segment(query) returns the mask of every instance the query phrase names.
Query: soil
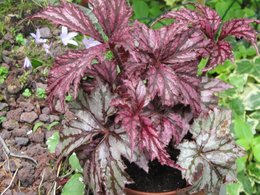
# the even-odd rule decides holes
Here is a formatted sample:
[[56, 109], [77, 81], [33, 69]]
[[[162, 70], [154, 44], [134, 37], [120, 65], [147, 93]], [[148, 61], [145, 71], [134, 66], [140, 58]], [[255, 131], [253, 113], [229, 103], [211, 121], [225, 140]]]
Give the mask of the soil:
[[[182, 180], [181, 171], [177, 170], [177, 169], [166, 166], [161, 165], [157, 160], [155, 160], [149, 163], [149, 172], [147, 173], [142, 169], [137, 166], [136, 164], [132, 163], [130, 163], [125, 160], [127, 167], [126, 171], [134, 181], [136, 183], [130, 184], [129, 183], [126, 187], [136, 190], [146, 192], [164, 192], [173, 191], [179, 189], [185, 188], [187, 185], [186, 181], [183, 178]], [[176, 159], [179, 153], [177, 150], [173, 150], [169, 148], [172, 159]]]

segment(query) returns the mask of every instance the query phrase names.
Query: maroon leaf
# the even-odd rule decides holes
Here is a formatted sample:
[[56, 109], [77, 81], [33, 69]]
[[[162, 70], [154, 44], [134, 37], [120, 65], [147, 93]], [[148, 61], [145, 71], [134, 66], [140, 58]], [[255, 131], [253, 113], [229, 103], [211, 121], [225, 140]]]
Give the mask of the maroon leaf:
[[119, 108], [118, 117], [117, 115], [116, 121], [117, 123], [121, 122], [122, 126], [129, 136], [131, 146], [131, 150], [134, 151], [137, 145], [140, 150], [149, 156], [149, 159], [154, 160], [156, 157], [160, 162], [161, 164], [170, 165], [168, 166], [176, 167], [174, 163], [170, 159], [165, 149], [168, 143], [161, 142], [158, 132], [154, 127], [152, 121], [147, 117], [143, 111], [143, 109], [149, 102], [149, 95], [147, 95], [147, 90], [142, 81], [137, 82], [127, 82], [128, 90], [125, 96], [128, 94], [128, 98], [121, 99], [116, 99], [112, 104]]
[[132, 10], [131, 9], [127, 4], [125, 0], [105, 0], [107, 1], [99, 0], [90, 0], [89, 2], [94, 6], [94, 10], [93, 11], [99, 22], [104, 32], [108, 37], [111, 43], [125, 42], [129, 38], [129, 20], [132, 14]]
[[159, 20], [168, 18], [169, 19], [176, 19], [176, 22], [186, 23], [191, 24], [195, 27], [200, 27], [203, 32], [211, 39], [215, 39], [214, 38], [219, 28], [221, 23], [221, 19], [219, 15], [218, 15], [216, 11], [208, 7], [198, 4], [192, 4], [196, 7], [195, 11], [190, 10], [185, 8], [177, 11], [173, 11], [161, 16]]
[[102, 79], [106, 82], [110, 84], [112, 86], [116, 78], [117, 74], [116, 65], [115, 61], [104, 61], [101, 63], [97, 64], [93, 66], [93, 75], [95, 75]]
[[74, 98], [78, 97], [77, 96], [78, 87], [82, 77], [83, 77], [87, 71], [91, 69], [91, 65], [93, 60], [102, 55], [106, 48], [102, 45], [99, 45], [88, 50], [74, 51], [69, 51], [68, 53], [56, 58], [55, 65], [51, 70], [49, 75], [48, 84], [48, 90], [49, 94], [48, 99], [49, 104], [52, 105], [56, 99], [59, 99], [64, 107], [64, 99], [66, 94], [70, 89], [71, 86], [73, 86], [74, 92]]
[[181, 115], [175, 113], [171, 111], [171, 112], [160, 113], [156, 113], [152, 115], [151, 119], [159, 132], [160, 139], [163, 143], [167, 143], [167, 144], [172, 140], [175, 145], [178, 145], [187, 133], [189, 129], [188, 121], [185, 121], [184, 118], [181, 117]]
[[131, 149], [133, 152], [136, 145], [136, 143], [138, 132], [137, 130], [138, 128], [139, 115], [142, 108], [146, 106], [149, 102], [149, 98], [147, 94], [147, 90], [142, 81], [125, 81], [125, 86], [127, 90], [123, 96], [126, 98], [122, 99], [115, 99], [112, 103], [112, 105], [119, 107], [120, 107], [116, 120], [117, 124], [120, 120], [125, 129], [129, 136], [131, 145]]
[[139, 146], [141, 151], [145, 151], [143, 152], [148, 154], [151, 160], [158, 159], [158, 160], [162, 165], [166, 165], [180, 169], [182, 169], [178, 166], [171, 160], [169, 155], [166, 150], [167, 143], [163, 143], [163, 140], [160, 140], [160, 135], [159, 137], [158, 132], [154, 127], [151, 120], [146, 117], [143, 117], [139, 118], [139, 123], [141, 130], [141, 134], [139, 138]]
[[249, 25], [252, 23], [257, 22], [255, 23], [260, 23], [260, 21], [259, 20], [249, 19], [235, 19], [224, 23], [224, 24], [222, 28], [221, 34], [219, 39], [221, 40], [230, 35], [232, 35], [239, 39], [243, 38], [248, 41], [252, 43], [255, 47], [258, 52], [257, 41], [257, 32]]
[[169, 67], [165, 65], [162, 65], [158, 67], [152, 67], [147, 74], [148, 82], [148, 88], [153, 98], [157, 95], [161, 98], [162, 104], [170, 106], [175, 105], [178, 103], [182, 103], [186, 105], [190, 105], [195, 113], [198, 114], [200, 111], [200, 97], [199, 86], [200, 80], [196, 76], [196, 66], [194, 66], [194, 63], [189, 63], [185, 64], [181, 64], [178, 66]]
[[198, 4], [196, 5], [197, 11], [197, 13], [200, 14], [201, 18], [200, 22], [201, 28], [202, 28], [204, 32], [209, 38], [214, 39], [216, 34], [218, 31], [221, 23], [221, 19], [217, 12], [214, 10], [208, 7], [204, 6], [200, 4]]
[[80, 32], [84, 35], [86, 35], [90, 36], [96, 40], [102, 42], [103, 40], [99, 33], [98, 32], [95, 28], [90, 19], [84, 15], [84, 13], [77, 7], [71, 3], [65, 2], [67, 1], [61, 0], [61, 5], [57, 6], [52, 6], [48, 7], [42, 11], [32, 16], [31, 18], [35, 18], [44, 19], [48, 20], [57, 25], [61, 25], [65, 26], [74, 31]]
[[208, 48], [210, 49], [210, 55], [209, 60], [206, 67], [203, 70], [203, 72], [205, 72], [214, 68], [215, 67], [219, 64], [223, 64], [227, 59], [229, 59], [233, 60], [233, 57], [231, 45], [228, 42], [224, 41], [218, 41], [218, 42], [214, 44], [212, 48]]

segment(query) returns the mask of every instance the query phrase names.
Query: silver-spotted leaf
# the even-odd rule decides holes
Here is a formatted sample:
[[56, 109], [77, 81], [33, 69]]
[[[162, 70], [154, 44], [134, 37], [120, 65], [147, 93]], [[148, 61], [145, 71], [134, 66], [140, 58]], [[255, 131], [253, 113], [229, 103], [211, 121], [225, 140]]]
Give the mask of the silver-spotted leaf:
[[111, 134], [104, 138], [100, 144], [95, 148], [90, 157], [87, 161], [84, 168], [84, 175], [86, 180], [90, 187], [93, 191], [94, 195], [104, 195], [102, 194], [111, 195], [123, 195], [124, 193], [125, 184], [132, 182], [132, 181], [128, 175], [125, 171], [126, 166], [121, 158], [123, 156], [128, 159], [131, 159], [131, 148], [130, 150], [128, 139], [125, 133], [120, 129], [115, 129]]
[[181, 152], [177, 163], [184, 169], [182, 172], [183, 177], [193, 186], [191, 191], [196, 192], [204, 189], [207, 194], [215, 194], [219, 191], [220, 187], [223, 183], [234, 181], [236, 180], [236, 174], [235, 170], [236, 166], [236, 159], [240, 157], [244, 154], [243, 150], [238, 146], [236, 144], [230, 132], [231, 116], [231, 112], [226, 110], [221, 110], [215, 109], [207, 114], [209, 115], [203, 115], [196, 119], [190, 130], [193, 135], [194, 141], [185, 141], [178, 146]]

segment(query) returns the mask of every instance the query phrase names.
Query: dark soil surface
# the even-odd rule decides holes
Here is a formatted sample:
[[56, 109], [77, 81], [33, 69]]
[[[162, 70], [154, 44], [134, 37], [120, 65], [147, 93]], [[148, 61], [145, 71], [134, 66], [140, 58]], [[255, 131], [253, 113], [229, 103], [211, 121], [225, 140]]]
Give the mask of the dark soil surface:
[[[185, 188], [187, 185], [186, 181], [182, 178], [181, 171], [177, 170], [177, 169], [166, 166], [161, 165], [157, 160], [155, 160], [149, 163], [149, 172], [147, 173], [142, 169], [137, 166], [137, 165], [133, 163], [129, 163], [128, 161], [124, 160], [127, 165], [127, 169], [126, 170], [127, 172], [135, 182], [136, 183], [127, 185], [127, 187], [136, 190], [147, 192], [165, 192]], [[174, 149], [170, 146], [167, 149], [172, 159], [175, 161], [178, 155], [179, 155], [179, 151]]]
[[162, 166], [158, 161], [154, 161], [149, 163], [149, 173], [147, 173], [136, 165], [134, 163], [128, 164], [127, 172], [135, 182], [136, 183], [127, 185], [127, 187], [133, 189], [146, 192], [165, 192], [183, 188], [186, 187], [186, 181], [182, 179], [180, 171], [176, 169], [166, 166]]

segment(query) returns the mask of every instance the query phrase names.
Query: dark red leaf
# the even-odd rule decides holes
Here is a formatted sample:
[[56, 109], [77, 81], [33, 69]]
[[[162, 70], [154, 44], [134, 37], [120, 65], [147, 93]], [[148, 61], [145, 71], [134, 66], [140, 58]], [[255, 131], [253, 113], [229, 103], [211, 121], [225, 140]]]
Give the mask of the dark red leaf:
[[102, 79], [106, 82], [110, 84], [112, 86], [116, 78], [117, 74], [116, 69], [117, 69], [115, 61], [104, 61], [100, 63], [93, 66], [93, 75], [95, 75]]
[[191, 106], [195, 114], [199, 114], [200, 110], [200, 96], [199, 87], [200, 81], [196, 75], [197, 66], [193, 63], [189, 63], [185, 64], [182, 64], [171, 67], [165, 65], [161, 65], [158, 67], [151, 67], [147, 74], [148, 82], [148, 88], [153, 98], [157, 95], [161, 98], [162, 103], [165, 105], [172, 106], [181, 103]]
[[187, 133], [189, 129], [188, 121], [184, 120], [181, 115], [177, 114], [174, 112], [167, 112], [163, 113], [156, 113], [152, 115], [151, 119], [156, 128], [159, 133], [160, 139], [163, 143], [167, 143], [167, 144], [173, 139], [174, 144], [177, 145], [180, 143], [183, 138]]
[[210, 55], [209, 60], [206, 67], [203, 70], [203, 72], [205, 72], [212, 69], [218, 65], [223, 63], [228, 59], [234, 60], [233, 59], [233, 57], [231, 45], [228, 42], [224, 41], [218, 41], [217, 43], [213, 44], [213, 47], [210, 47]]
[[218, 15], [216, 11], [208, 7], [198, 4], [192, 4], [196, 7], [195, 11], [184, 8], [177, 11], [173, 11], [166, 14], [162, 16], [159, 20], [168, 18], [169, 19], [176, 19], [176, 22], [186, 23], [191, 24], [195, 27], [200, 27], [203, 32], [211, 39], [215, 39], [214, 38], [219, 28], [221, 23], [221, 19], [219, 15]]
[[129, 20], [132, 14], [132, 10], [131, 9], [127, 4], [125, 0], [90, 0], [89, 2], [93, 5], [94, 9], [93, 11], [99, 22], [104, 32], [108, 37], [110, 41], [110, 42], [115, 43], [124, 42], [131, 37], [129, 37]]
[[58, 57], [56, 59], [54, 67], [50, 71], [48, 82], [48, 92], [49, 90], [48, 102], [52, 105], [56, 99], [59, 99], [64, 106], [64, 99], [66, 94], [70, 89], [71, 86], [73, 86], [74, 94], [74, 98], [78, 97], [77, 96], [78, 87], [82, 77], [84, 77], [86, 71], [91, 69], [92, 61], [98, 57], [102, 56], [105, 48], [102, 44], [98, 46], [90, 48], [92, 49], [87, 49], [79, 51], [69, 51], [68, 53]]
[[252, 23], [257, 22], [255, 23], [260, 23], [260, 21], [259, 20], [249, 19], [235, 19], [224, 23], [224, 24], [222, 28], [221, 34], [219, 39], [221, 40], [230, 35], [232, 35], [239, 39], [243, 38], [248, 41], [252, 43], [257, 50], [258, 52], [257, 41], [257, 32], [249, 25]]
[[77, 7], [71, 3], [65, 2], [67, 1], [61, 0], [61, 5], [57, 6], [52, 6], [48, 7], [42, 11], [32, 16], [31, 18], [34, 18], [45, 19], [57, 25], [61, 25], [65, 26], [74, 31], [80, 32], [84, 35], [86, 35], [90, 36], [96, 40], [102, 42], [103, 40], [99, 33], [98, 32], [95, 28], [90, 19], [84, 15], [84, 13]]

